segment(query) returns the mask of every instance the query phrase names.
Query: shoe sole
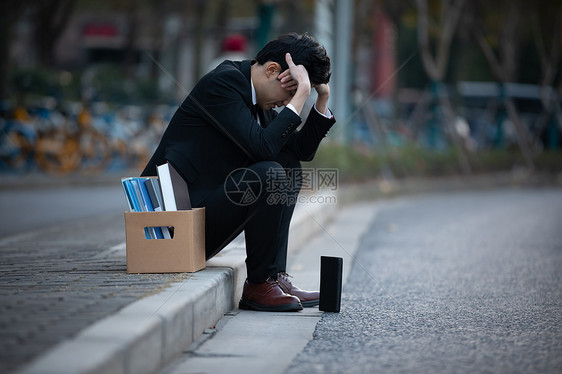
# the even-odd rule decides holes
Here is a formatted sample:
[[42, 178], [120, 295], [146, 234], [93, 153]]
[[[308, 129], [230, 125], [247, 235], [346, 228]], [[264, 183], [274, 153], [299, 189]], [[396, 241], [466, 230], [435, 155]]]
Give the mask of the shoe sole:
[[239, 309], [248, 310], [260, 311], [273, 312], [284, 312], [299, 311], [303, 309], [303, 305], [300, 303], [295, 303], [279, 305], [270, 306], [258, 304], [250, 301], [244, 300], [239, 301]]
[[319, 305], [319, 299], [315, 299], [317, 300], [301, 301], [301, 305], [306, 308], [307, 307], [314, 307]]

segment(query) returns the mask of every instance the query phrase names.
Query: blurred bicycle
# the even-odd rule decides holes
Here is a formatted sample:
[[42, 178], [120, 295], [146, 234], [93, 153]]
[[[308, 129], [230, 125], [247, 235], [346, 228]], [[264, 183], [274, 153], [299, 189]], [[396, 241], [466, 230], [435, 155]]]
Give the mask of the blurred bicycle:
[[2, 167], [14, 171], [20, 172], [28, 169], [33, 161], [34, 151], [35, 145], [37, 138], [35, 130], [24, 122], [13, 119], [6, 120], [0, 118], [0, 160]]
[[39, 116], [42, 122], [39, 126], [40, 130], [35, 152], [35, 159], [39, 167], [48, 173], [63, 174], [79, 171], [87, 174], [92, 173], [98, 173], [105, 170], [110, 160], [110, 155], [108, 143], [104, 134], [93, 127], [91, 113], [83, 106], [74, 120], [71, 114], [48, 110]]

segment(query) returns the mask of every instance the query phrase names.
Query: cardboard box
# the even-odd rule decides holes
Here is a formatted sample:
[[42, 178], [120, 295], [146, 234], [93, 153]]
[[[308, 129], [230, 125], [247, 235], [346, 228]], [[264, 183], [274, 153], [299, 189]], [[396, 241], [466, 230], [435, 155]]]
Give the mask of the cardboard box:
[[[180, 272], [195, 272], [205, 268], [205, 208], [195, 208], [191, 210], [156, 212], [125, 212], [126, 238], [127, 273], [157, 273]], [[172, 239], [145, 239], [144, 227], [162, 227], [169, 226], [174, 227], [174, 235]]]

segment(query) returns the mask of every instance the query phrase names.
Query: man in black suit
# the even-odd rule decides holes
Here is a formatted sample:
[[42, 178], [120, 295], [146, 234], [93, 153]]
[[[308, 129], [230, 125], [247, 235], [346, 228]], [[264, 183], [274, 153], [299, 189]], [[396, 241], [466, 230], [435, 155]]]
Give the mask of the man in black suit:
[[[312, 160], [321, 141], [335, 121], [327, 105], [329, 97], [330, 60], [324, 48], [310, 36], [291, 33], [269, 42], [252, 61], [225, 61], [202, 78], [177, 110], [166, 130], [157, 149], [141, 175], [156, 176], [156, 166], [169, 161], [188, 183], [191, 200], [194, 207], [205, 207], [206, 258], [213, 257], [239, 234], [245, 232], [247, 258], [246, 262], [248, 278], [244, 286], [240, 308], [264, 311], [288, 311], [301, 310], [303, 306], [318, 306], [320, 293], [302, 290], [292, 284], [286, 272], [287, 246], [290, 222], [301, 185], [300, 162]], [[319, 95], [303, 127], [298, 131], [301, 120], [300, 114], [313, 87]], [[276, 107], [285, 107], [278, 113], [272, 109]]]

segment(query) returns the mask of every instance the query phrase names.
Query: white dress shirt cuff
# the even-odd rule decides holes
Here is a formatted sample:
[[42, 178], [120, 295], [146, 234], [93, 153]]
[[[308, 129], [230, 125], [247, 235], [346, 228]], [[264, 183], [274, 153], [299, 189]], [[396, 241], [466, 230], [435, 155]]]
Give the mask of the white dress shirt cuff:
[[317, 107], [316, 109], [316, 104], [314, 104], [314, 108], [318, 113], [326, 118], [330, 119], [333, 118], [333, 115], [329, 108], [326, 108], [326, 113], [324, 114], [318, 111]]
[[[326, 113], [325, 114], [321, 113], [317, 110], [316, 105], [314, 105], [315, 110], [321, 115], [329, 119], [333, 118], [333, 115], [329, 108], [326, 109]], [[295, 114], [299, 115], [296, 110], [292, 104], [289, 103], [285, 106], [294, 112]]]
[[295, 114], [299, 115], [299, 114], [296, 110], [294, 106], [291, 104], [289, 103], [285, 106], [294, 112]]

